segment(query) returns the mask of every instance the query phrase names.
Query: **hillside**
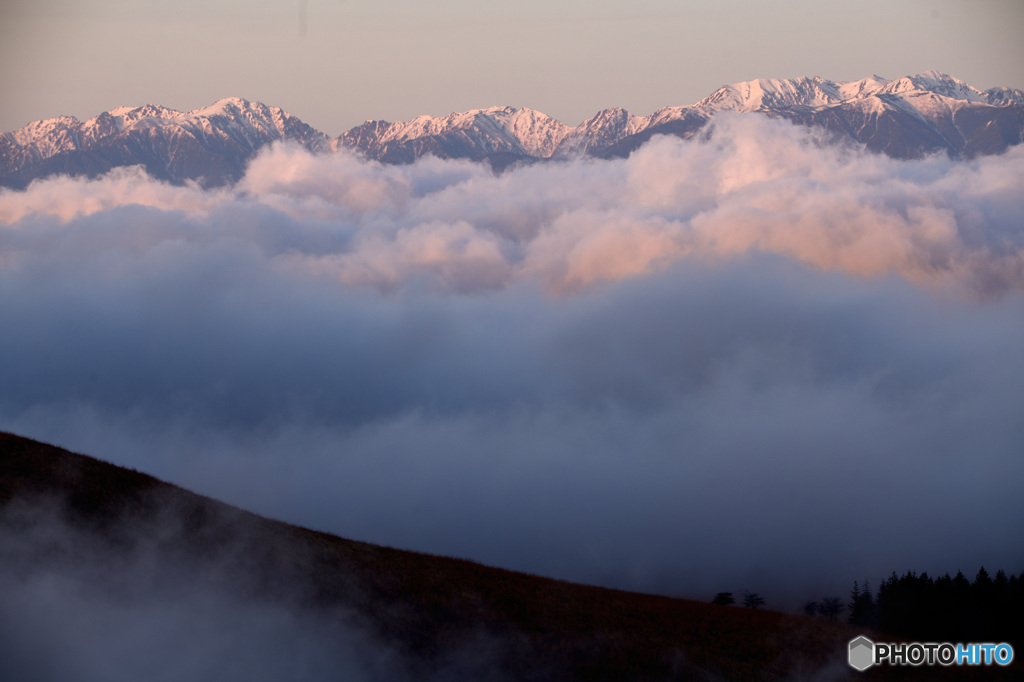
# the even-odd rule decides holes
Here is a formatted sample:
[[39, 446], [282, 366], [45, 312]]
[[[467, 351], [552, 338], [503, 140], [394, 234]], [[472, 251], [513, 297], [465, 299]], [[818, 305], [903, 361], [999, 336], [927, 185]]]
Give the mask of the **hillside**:
[[[859, 632], [804, 617], [590, 587], [487, 567], [468, 561], [427, 555], [357, 542], [259, 517], [139, 473], [11, 434], [0, 433], [0, 591], [22, 596], [0, 610], [0, 677], [7, 679], [59, 679], [61, 658], [81, 649], [64, 640], [82, 636], [105, 667], [98, 672], [76, 668], [77, 679], [121, 679], [132, 666], [173, 665], [149, 660], [160, 648], [130, 645], [130, 661], [94, 649], [118, 640], [96, 634], [112, 622], [105, 610], [122, 615], [141, 604], [159, 603], [158, 615], [203, 595], [204, 610], [189, 612], [159, 630], [161, 646], [181, 640], [171, 626], [202, 632], [202, 622], [219, 622], [208, 604], [253, 605], [282, 617], [292, 630], [321, 633], [359, 633], [357, 652], [376, 661], [361, 668], [366, 679], [656, 680], [661, 679], [832, 679], [933, 678], [937, 669], [873, 669], [863, 676], [845, 666], [845, 645]], [[23, 622], [37, 617], [25, 596], [70, 585], [90, 598], [62, 605], [62, 618], [81, 627], [49, 622], [27, 629]], [[211, 679], [252, 679], [252, 675], [214, 655], [194, 659], [188, 673]], [[319, 679], [334, 664], [328, 651], [324, 668], [260, 668], [256, 678]], [[991, 677], [992, 669], [950, 671]], [[320, 640], [312, 635], [303, 639], [305, 648]], [[187, 652], [160, 652], [170, 660]], [[67, 665], [86, 665], [72, 658]]]

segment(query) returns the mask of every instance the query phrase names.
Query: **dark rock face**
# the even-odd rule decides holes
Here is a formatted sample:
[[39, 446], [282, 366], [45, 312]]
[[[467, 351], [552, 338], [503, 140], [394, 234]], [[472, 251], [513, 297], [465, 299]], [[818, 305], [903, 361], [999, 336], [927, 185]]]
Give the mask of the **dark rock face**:
[[997, 154], [1016, 144], [1021, 143], [1024, 129], [1024, 106], [1017, 104], [998, 106], [979, 104], [965, 106], [941, 116], [922, 118], [906, 111], [897, 104], [886, 100], [889, 96], [882, 96], [883, 108], [875, 111], [856, 104], [845, 104], [814, 111], [783, 110], [778, 114], [801, 125], [821, 127], [839, 138], [859, 142], [871, 150], [897, 159], [914, 159], [938, 152], [945, 152], [952, 158], [971, 158], [978, 155]]
[[602, 148], [596, 155], [602, 158], [625, 158], [649, 140], [656, 135], [670, 135], [686, 139], [691, 139], [699, 134], [710, 119], [706, 116], [693, 112], [688, 112], [685, 117], [650, 126], [642, 131], [622, 138]]

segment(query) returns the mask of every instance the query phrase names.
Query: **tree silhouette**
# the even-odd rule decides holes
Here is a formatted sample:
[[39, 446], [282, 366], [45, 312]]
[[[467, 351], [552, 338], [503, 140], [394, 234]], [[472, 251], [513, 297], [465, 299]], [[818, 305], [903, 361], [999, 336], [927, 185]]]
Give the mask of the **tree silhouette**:
[[712, 603], [718, 605], [726, 606], [735, 604], [735, 600], [732, 592], [719, 592], [713, 597]]
[[765, 605], [765, 601], [759, 594], [746, 591], [744, 591], [743, 606], [749, 608], [756, 609]]
[[863, 626], [872, 626], [874, 623], [875, 611], [875, 604], [874, 599], [867, 581], [865, 581], [863, 590], [860, 589], [857, 581], [855, 581], [851, 593], [851, 600], [848, 606], [849, 613], [848, 618], [848, 623], [852, 625]]
[[[868, 583], [855, 582], [850, 594], [848, 622], [852, 625], [870, 628], [890, 635], [923, 641], [989, 641], [1024, 642], [1024, 620], [1020, 616], [1024, 611], [1024, 576], [1010, 575], [1001, 570], [992, 575], [983, 566], [977, 572], [972, 583], [960, 570], [954, 577], [947, 574], [934, 578], [925, 573], [909, 571], [900, 576], [894, 572], [880, 583], [876, 592], [872, 593]], [[830, 621], [836, 621], [844, 607], [837, 597], [804, 603], [803, 611], [809, 615], [819, 614]]]
[[844, 608], [839, 597], [827, 597], [822, 599], [819, 608], [819, 612], [830, 622], [836, 622], [839, 614]]
[[993, 621], [997, 619], [998, 605], [995, 585], [983, 565], [976, 575], [975, 579], [971, 586], [971, 593], [969, 614], [972, 631], [976, 632], [985, 640], [994, 639], [998, 635]]

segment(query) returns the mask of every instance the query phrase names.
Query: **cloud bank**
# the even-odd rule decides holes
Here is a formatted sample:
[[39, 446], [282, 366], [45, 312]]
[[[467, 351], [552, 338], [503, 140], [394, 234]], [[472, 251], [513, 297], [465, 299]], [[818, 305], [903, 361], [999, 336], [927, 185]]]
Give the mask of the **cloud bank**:
[[718, 590], [758, 590], [776, 607], [847, 590], [852, 579], [876, 581], [893, 570], [976, 571], [980, 564], [1019, 573], [1024, 553], [1003, 541], [1024, 531], [1024, 505], [1014, 484], [1024, 472], [1024, 392], [1024, 148], [964, 163], [938, 157], [906, 162], [822, 144], [811, 132], [762, 117], [722, 116], [704, 143], [657, 138], [625, 160], [538, 164], [495, 175], [479, 164], [428, 159], [406, 166], [383, 166], [343, 154], [315, 156], [285, 145], [266, 149], [234, 188], [213, 191], [160, 184], [131, 169], [91, 181], [54, 177], [0, 198], [0, 427], [126, 464], [264, 514], [351, 537], [577, 580], [705, 599]]

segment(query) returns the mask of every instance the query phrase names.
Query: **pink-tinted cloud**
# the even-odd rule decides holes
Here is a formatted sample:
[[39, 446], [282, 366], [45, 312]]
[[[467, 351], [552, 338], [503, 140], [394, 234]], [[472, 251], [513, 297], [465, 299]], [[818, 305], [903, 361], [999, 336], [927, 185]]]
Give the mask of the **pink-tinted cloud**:
[[60, 178], [38, 182], [26, 191], [0, 194], [0, 219], [10, 226], [32, 216], [51, 215], [64, 222], [130, 205], [180, 212], [199, 224], [222, 221], [226, 211], [280, 212], [307, 229], [346, 238], [280, 255], [293, 267], [349, 285], [394, 290], [407, 282], [428, 279], [441, 291], [484, 291], [537, 277], [553, 291], [567, 291], [651, 273], [686, 258], [728, 258], [752, 252], [776, 253], [819, 268], [867, 277], [895, 274], [923, 285], [958, 286], [972, 293], [991, 294], [1024, 286], [1024, 239], [1014, 217], [1024, 213], [1024, 151], [1019, 146], [1002, 155], [959, 164], [942, 157], [907, 162], [824, 144], [807, 130], [765, 117], [720, 116], [708, 141], [698, 144], [670, 138], [656, 139], [625, 160], [585, 160], [529, 166], [496, 177], [480, 164], [426, 159], [409, 166], [386, 166], [344, 154], [312, 155], [296, 147], [274, 146], [254, 160], [243, 180], [234, 189], [207, 193], [194, 186], [173, 187], [148, 180], [139, 170], [120, 171], [95, 181]]

